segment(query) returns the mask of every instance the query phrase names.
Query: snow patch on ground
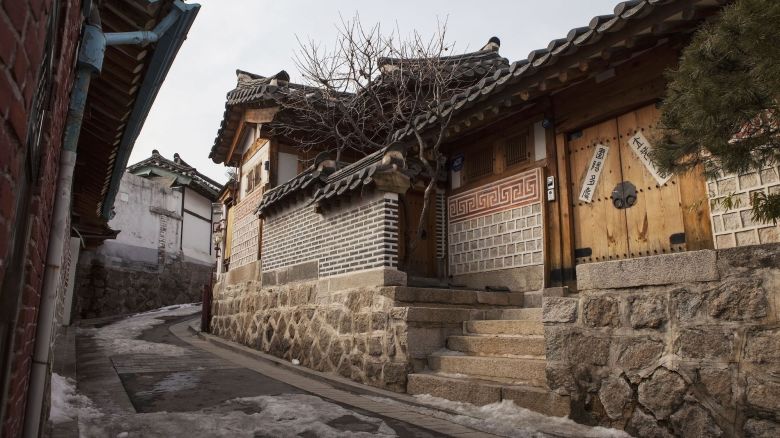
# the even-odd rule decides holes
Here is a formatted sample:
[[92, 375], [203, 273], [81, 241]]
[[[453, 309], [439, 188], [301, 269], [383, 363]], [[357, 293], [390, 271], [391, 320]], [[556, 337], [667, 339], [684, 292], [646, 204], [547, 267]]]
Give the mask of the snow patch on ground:
[[177, 392], [196, 388], [201, 381], [200, 377], [190, 372], [185, 371], [181, 372], [174, 372], [165, 377], [164, 379], [156, 383], [152, 389], [147, 391], [140, 391], [136, 393], [137, 396], [142, 397], [151, 397], [157, 394], [163, 394], [171, 392]]
[[[413, 406], [412, 409], [422, 414], [450, 421], [477, 430], [509, 438], [544, 437], [611, 438], [631, 438], [628, 434], [619, 430], [600, 427], [592, 427], [579, 424], [567, 418], [547, 416], [530, 410], [519, 407], [509, 400], [505, 400], [483, 406], [477, 406], [468, 403], [458, 402], [424, 394], [415, 396], [417, 401], [432, 408]], [[405, 405], [402, 403], [388, 398], [369, 396], [369, 398], [383, 403]], [[443, 412], [438, 409], [443, 409], [450, 412]]]
[[186, 352], [185, 348], [168, 344], [155, 343], [138, 339], [144, 331], [165, 322], [163, 318], [167, 317], [184, 316], [199, 313], [201, 309], [200, 304], [185, 304], [169, 306], [142, 313], [136, 314], [106, 326], [98, 328], [86, 328], [80, 329], [82, 333], [90, 334], [98, 343], [102, 347], [112, 354], [154, 354], [168, 356], [180, 356]]
[[78, 393], [75, 387], [75, 380], [61, 376], [56, 373], [52, 373], [51, 380], [51, 401], [50, 422], [57, 424], [81, 418], [92, 418], [102, 416], [101, 412], [95, 408], [91, 400], [87, 397]]
[[263, 396], [233, 399], [218, 406], [194, 412], [162, 412], [106, 417], [79, 424], [82, 436], [141, 436], [147, 438], [167, 438], [181, 435], [184, 430], [187, 436], [194, 437], [237, 438], [314, 436], [324, 438], [397, 437], [396, 432], [381, 419], [365, 416], [315, 396], [303, 394], [283, 394], [272, 396]]

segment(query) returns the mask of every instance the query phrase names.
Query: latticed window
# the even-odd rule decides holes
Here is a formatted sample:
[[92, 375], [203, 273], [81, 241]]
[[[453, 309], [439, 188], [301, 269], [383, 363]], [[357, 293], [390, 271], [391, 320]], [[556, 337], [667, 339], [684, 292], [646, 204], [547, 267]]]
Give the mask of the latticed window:
[[530, 160], [530, 154], [528, 150], [529, 131], [524, 131], [507, 139], [504, 144], [504, 149], [506, 164], [506, 166], [510, 166], [521, 163], [526, 162]]
[[486, 147], [472, 151], [466, 156], [464, 166], [464, 176], [466, 181], [473, 181], [481, 177], [490, 175], [493, 173], [494, 157], [492, 148]]

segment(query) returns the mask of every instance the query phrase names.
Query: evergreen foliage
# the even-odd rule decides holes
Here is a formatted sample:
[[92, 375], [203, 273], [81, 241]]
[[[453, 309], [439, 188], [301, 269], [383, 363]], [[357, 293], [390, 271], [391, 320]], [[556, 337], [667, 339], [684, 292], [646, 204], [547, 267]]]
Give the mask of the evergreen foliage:
[[[780, 163], [780, 0], [737, 0], [697, 31], [688, 47], [684, 49], [678, 69], [668, 72], [670, 83], [662, 108], [661, 130], [662, 138], [656, 145], [654, 159], [661, 169], [668, 172], [682, 173], [702, 164], [707, 177], [723, 173], [742, 173], [765, 168]], [[754, 218], [763, 222], [776, 221], [780, 216], [780, 193], [758, 195], [751, 198]]]

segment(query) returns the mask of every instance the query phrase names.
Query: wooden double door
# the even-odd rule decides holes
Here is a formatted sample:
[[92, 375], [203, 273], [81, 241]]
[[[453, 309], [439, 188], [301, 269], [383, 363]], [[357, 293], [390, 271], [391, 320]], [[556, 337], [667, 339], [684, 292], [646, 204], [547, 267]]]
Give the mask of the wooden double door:
[[[648, 143], [652, 143], [656, 123], [659, 117], [658, 109], [653, 104], [568, 135], [567, 142], [570, 175], [575, 264], [630, 258], [711, 247], [711, 234], [704, 179], [699, 173], [673, 177], [662, 183], [629, 143], [640, 132]], [[594, 168], [601, 171], [593, 185]], [[596, 152], [605, 149], [606, 153], [599, 159]], [[582, 193], [590, 183], [591, 193]]]

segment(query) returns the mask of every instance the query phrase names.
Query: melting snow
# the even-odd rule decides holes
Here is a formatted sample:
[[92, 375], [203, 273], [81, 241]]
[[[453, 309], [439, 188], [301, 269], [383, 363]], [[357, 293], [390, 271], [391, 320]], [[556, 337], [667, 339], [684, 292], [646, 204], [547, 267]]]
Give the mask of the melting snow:
[[302, 394], [285, 394], [281, 395], [233, 399], [218, 406], [195, 412], [162, 412], [100, 418], [79, 425], [82, 436], [141, 436], [148, 438], [181, 436], [183, 430], [190, 437], [290, 437], [311, 436], [330, 438], [397, 437], [396, 432], [381, 419], [365, 416], [315, 396]]
[[78, 419], [79, 417], [86, 418], [91, 418], [103, 415], [93, 405], [92, 401], [87, 397], [78, 393], [75, 387], [75, 381], [52, 372], [51, 381], [51, 402], [50, 421], [56, 424]]
[[[431, 409], [415, 406], [411, 408], [422, 414], [443, 419], [478, 430], [509, 438], [542, 437], [613, 438], [631, 438], [625, 432], [609, 428], [584, 426], [564, 417], [552, 417], [519, 407], [509, 400], [505, 400], [483, 406], [477, 406], [467, 403], [453, 401], [425, 394], [414, 396], [421, 403], [432, 407]], [[378, 401], [391, 404], [403, 404], [395, 400], [379, 397], [367, 397]], [[453, 413], [439, 411], [438, 409], [445, 409]]]
[[80, 329], [83, 333], [91, 334], [101, 347], [107, 350], [112, 354], [153, 354], [169, 356], [179, 356], [185, 353], [185, 349], [174, 345], [157, 343], [137, 339], [143, 332], [155, 326], [165, 322], [163, 318], [167, 317], [191, 315], [200, 312], [200, 304], [185, 304], [169, 306], [131, 316], [103, 327]]

